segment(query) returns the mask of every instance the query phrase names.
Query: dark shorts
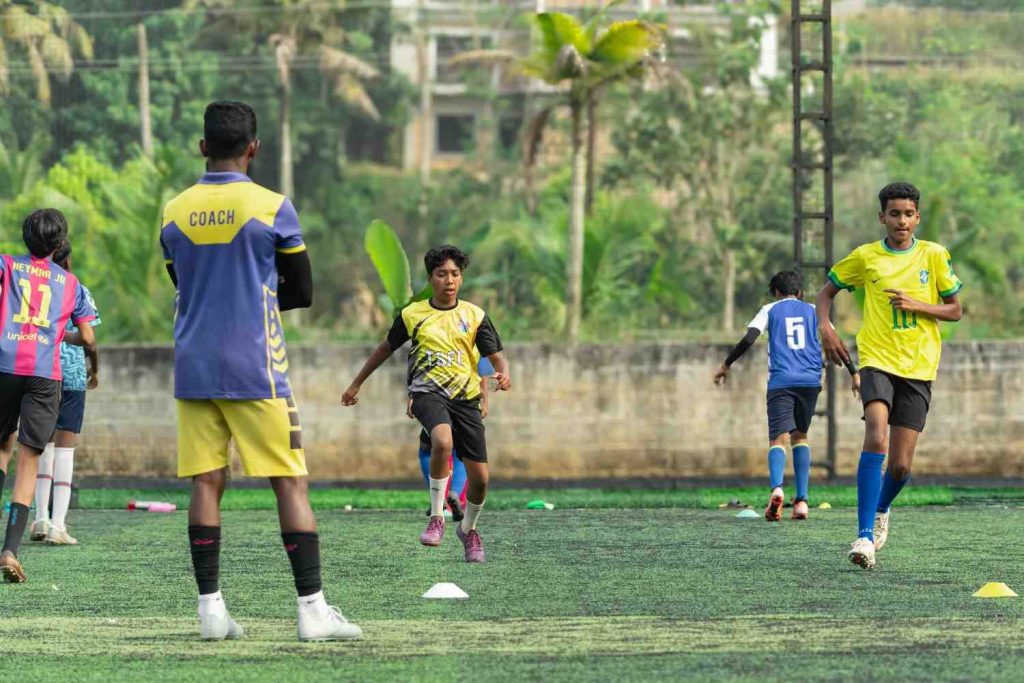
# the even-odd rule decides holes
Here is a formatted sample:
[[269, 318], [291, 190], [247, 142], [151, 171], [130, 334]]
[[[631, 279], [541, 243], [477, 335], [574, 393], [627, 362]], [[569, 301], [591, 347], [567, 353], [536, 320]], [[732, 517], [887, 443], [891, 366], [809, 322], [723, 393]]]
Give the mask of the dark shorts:
[[84, 416], [86, 397], [86, 391], [63, 390], [62, 395], [56, 429], [77, 434], [81, 433]]
[[56, 426], [61, 400], [61, 382], [54, 380], [30, 376], [21, 376], [0, 372], [0, 432], [6, 437], [18, 429], [18, 442], [26, 446], [42, 451], [51, 439]]
[[429, 435], [437, 425], [448, 424], [452, 429], [455, 455], [461, 460], [469, 460], [483, 463], [487, 462], [487, 455], [485, 433], [479, 400], [454, 400], [435, 394], [418, 394], [413, 397], [412, 412]]
[[874, 368], [862, 368], [860, 372], [861, 380], [861, 397], [864, 407], [874, 401], [883, 401], [889, 408], [889, 425], [907, 428], [919, 432], [924, 430], [931, 399], [931, 382], [900, 377]]
[[767, 390], [767, 409], [769, 433], [769, 439], [773, 440], [781, 435], [795, 431], [807, 433], [815, 412], [816, 403], [822, 387], [789, 387]]

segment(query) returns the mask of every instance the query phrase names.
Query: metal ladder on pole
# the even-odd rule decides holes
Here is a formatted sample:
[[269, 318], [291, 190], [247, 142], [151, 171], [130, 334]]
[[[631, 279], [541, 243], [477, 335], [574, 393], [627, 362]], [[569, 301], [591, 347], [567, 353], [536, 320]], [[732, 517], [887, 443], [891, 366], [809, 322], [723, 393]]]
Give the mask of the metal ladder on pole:
[[[793, 229], [795, 266], [804, 275], [806, 287], [822, 282], [833, 264], [833, 76], [831, 0], [821, 0], [820, 11], [803, 13], [800, 0], [791, 0], [791, 49], [793, 112]], [[825, 469], [830, 480], [836, 476], [836, 445], [837, 439], [836, 416], [836, 366], [826, 363], [826, 406], [816, 414], [827, 418], [827, 448], [824, 459], [815, 461], [812, 465]], [[806, 26], [820, 26], [821, 39], [820, 54], [805, 57], [802, 32]], [[820, 103], [810, 107], [805, 106], [805, 94], [815, 94], [813, 83], [804, 83], [813, 77], [820, 81]], [[804, 195], [813, 188], [819, 179], [821, 184], [812, 210], [805, 210]], [[812, 273], [822, 277], [810, 277]]]

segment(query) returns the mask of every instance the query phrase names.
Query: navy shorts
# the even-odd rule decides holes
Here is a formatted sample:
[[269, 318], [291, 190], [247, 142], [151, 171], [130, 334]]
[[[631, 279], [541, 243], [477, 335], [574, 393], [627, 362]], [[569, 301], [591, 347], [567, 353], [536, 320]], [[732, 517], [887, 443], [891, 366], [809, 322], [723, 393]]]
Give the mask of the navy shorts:
[[769, 439], [773, 440], [781, 435], [795, 431], [807, 433], [815, 412], [816, 404], [821, 387], [790, 387], [767, 390], [767, 411], [769, 431]]
[[56, 430], [71, 432], [76, 434], [80, 434], [83, 425], [86, 395], [85, 391], [64, 390], [62, 394], [59, 413], [56, 425]]

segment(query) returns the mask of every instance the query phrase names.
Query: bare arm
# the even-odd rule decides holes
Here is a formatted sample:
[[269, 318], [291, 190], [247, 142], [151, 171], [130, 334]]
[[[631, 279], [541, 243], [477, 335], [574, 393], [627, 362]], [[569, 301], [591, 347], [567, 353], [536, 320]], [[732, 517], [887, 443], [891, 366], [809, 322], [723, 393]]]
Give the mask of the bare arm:
[[482, 418], [485, 420], [489, 412], [489, 386], [488, 377], [486, 376], [481, 377], [480, 387], [481, 391], [481, 410]]
[[930, 304], [916, 300], [896, 289], [884, 289], [886, 293], [890, 294], [890, 303], [896, 309], [926, 315], [941, 321], [954, 322], [961, 320], [963, 313], [962, 306], [956, 294], [942, 298], [943, 304]]
[[496, 382], [499, 391], [507, 391], [511, 389], [511, 378], [509, 372], [509, 366], [503, 352], [499, 351], [488, 356], [489, 361], [491, 362], [495, 370], [492, 376]]
[[831, 324], [829, 315], [833, 299], [840, 290], [831, 281], [827, 281], [817, 295], [815, 304], [819, 330], [823, 350], [827, 359], [837, 365], [845, 365], [849, 368], [850, 355], [848, 350]]
[[371, 374], [391, 356], [393, 352], [391, 346], [388, 341], [384, 341], [376, 347], [342, 397], [342, 403], [346, 406], [350, 406], [355, 405], [358, 401], [357, 395], [362, 385]]
[[98, 384], [99, 359], [98, 350], [95, 344], [91, 347], [86, 347], [85, 352], [90, 365], [88, 372], [87, 385], [88, 390], [97, 388]]

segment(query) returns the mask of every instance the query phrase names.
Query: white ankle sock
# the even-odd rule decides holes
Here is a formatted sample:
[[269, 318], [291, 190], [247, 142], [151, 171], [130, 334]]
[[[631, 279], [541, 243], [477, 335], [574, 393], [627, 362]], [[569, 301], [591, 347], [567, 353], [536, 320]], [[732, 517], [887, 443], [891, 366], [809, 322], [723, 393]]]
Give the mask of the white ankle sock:
[[305, 596], [299, 596], [297, 600], [299, 610], [303, 612], [311, 613], [321, 618], [329, 610], [322, 590], [313, 594]]
[[221, 616], [227, 614], [226, 606], [220, 590], [216, 592], [199, 596], [198, 609], [200, 616]]
[[53, 508], [52, 523], [59, 529], [64, 529], [71, 496], [71, 486], [73, 471], [73, 464], [74, 448], [63, 448], [59, 447], [54, 449], [53, 470]]
[[444, 512], [445, 496], [449, 477], [438, 479], [430, 477], [429, 482], [430, 495], [431, 517], [443, 516]]
[[52, 442], [47, 444], [39, 458], [38, 465], [35, 492], [35, 501], [36, 507], [35, 522], [49, 520], [49, 504], [54, 471], [54, 446]]
[[482, 510], [484, 503], [482, 502], [478, 504], [472, 502], [467, 499], [466, 506], [463, 519], [461, 523], [461, 528], [463, 533], [467, 533], [472, 530], [476, 529], [477, 522]]

